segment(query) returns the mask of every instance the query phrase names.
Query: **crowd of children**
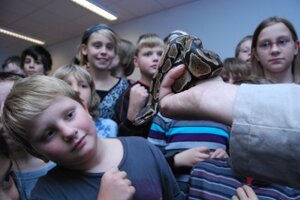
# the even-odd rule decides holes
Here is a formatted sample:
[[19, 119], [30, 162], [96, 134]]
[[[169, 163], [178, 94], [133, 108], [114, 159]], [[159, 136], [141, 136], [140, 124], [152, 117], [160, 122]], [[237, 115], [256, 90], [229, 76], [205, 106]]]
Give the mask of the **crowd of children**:
[[[300, 94], [298, 84], [300, 80], [300, 43], [293, 25], [286, 19], [278, 17], [271, 17], [262, 21], [251, 35], [243, 37], [237, 45], [234, 57], [225, 58], [220, 76], [200, 83], [188, 90], [175, 94], [171, 88], [173, 82], [185, 72], [184, 64], [175, 67], [166, 74], [161, 85], [159, 112], [147, 123], [137, 126], [133, 122], [146, 104], [150, 94], [149, 89], [154, 75], [157, 71], [167, 43], [189, 33], [177, 29], [163, 39], [155, 33], [146, 33], [141, 35], [135, 44], [125, 39], [121, 39], [111, 27], [101, 24], [93, 26], [84, 31], [74, 62], [59, 67], [51, 74], [52, 58], [47, 49], [39, 45], [33, 45], [23, 50], [20, 56], [11, 56], [4, 61], [0, 74], [0, 101], [1, 105], [0, 138], [0, 199], [79, 199], [120, 200], [141, 199], [145, 200], [214, 199], [254, 200], [259, 199], [300, 199], [299, 168], [300, 161], [297, 156], [300, 149], [297, 142], [299, 130], [297, 98]], [[141, 77], [136, 81], [126, 78], [133, 73], [134, 68], [139, 68]], [[195, 120], [176, 120], [187, 118]]]

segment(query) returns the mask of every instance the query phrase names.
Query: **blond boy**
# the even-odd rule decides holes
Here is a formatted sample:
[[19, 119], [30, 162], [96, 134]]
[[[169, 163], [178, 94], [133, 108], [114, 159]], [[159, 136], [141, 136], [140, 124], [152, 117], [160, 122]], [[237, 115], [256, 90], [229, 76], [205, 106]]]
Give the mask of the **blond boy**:
[[[97, 199], [98, 192], [100, 199], [107, 199], [106, 196], [114, 196], [120, 199], [182, 199], [182, 195], [168, 166], [159, 150], [141, 138], [131, 137], [108, 139], [97, 138], [95, 126], [87, 109], [76, 92], [65, 82], [54, 77], [40, 76], [32, 76], [17, 82], [4, 102], [2, 119], [5, 129], [25, 146], [28, 152], [44, 160], [51, 160], [58, 165], [46, 175], [40, 179], [31, 194], [31, 199], [88, 199]], [[110, 180], [110, 184], [103, 183], [103, 179]], [[115, 176], [112, 179], [106, 176]], [[100, 194], [98, 191], [101, 185]]]

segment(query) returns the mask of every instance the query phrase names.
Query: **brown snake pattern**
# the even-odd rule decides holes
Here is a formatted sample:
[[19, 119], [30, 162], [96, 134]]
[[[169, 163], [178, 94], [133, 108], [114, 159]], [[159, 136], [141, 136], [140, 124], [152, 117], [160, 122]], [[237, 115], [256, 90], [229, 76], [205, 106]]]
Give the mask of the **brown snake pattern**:
[[172, 88], [175, 93], [178, 93], [189, 88], [193, 86], [197, 80], [201, 80], [213, 77], [219, 75], [222, 69], [222, 63], [218, 55], [211, 51], [207, 50], [203, 48], [202, 42], [199, 38], [189, 35], [182, 35], [170, 41], [166, 48], [161, 60], [158, 70], [154, 76], [153, 80], [150, 87], [150, 93], [147, 105], [139, 114], [135, 120], [133, 125], [140, 125], [152, 119], [153, 116], [157, 113], [158, 109], [159, 97], [159, 93], [160, 85], [163, 79], [165, 74], [172, 68], [184, 63], [187, 68], [183, 76], [176, 80]]

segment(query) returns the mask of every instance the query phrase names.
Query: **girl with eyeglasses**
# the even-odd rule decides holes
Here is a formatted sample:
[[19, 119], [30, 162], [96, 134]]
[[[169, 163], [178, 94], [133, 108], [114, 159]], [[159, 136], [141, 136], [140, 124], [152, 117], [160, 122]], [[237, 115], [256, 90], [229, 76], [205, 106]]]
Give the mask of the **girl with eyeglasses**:
[[283, 18], [277, 17], [271, 17], [262, 21], [257, 27], [253, 35], [252, 44], [252, 56], [251, 61], [253, 73], [258, 76], [264, 78], [268, 79], [275, 83], [300, 83], [300, 62], [299, 43], [296, 31], [291, 22]]

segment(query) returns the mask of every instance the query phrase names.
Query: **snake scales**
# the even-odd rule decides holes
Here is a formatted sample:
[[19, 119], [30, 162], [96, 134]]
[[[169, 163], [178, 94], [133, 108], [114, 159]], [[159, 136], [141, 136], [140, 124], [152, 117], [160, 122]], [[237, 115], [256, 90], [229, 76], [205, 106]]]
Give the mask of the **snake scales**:
[[222, 67], [222, 63], [218, 55], [211, 51], [207, 50], [203, 48], [202, 42], [199, 38], [189, 35], [182, 35], [170, 41], [166, 48], [161, 60], [158, 70], [154, 76], [153, 80], [150, 87], [150, 93], [147, 105], [141, 111], [137, 117], [134, 121], [134, 125], [140, 125], [152, 119], [158, 110], [159, 97], [159, 93], [160, 85], [163, 79], [165, 74], [172, 68], [177, 66], [181, 64], [185, 64], [188, 67], [183, 76], [176, 80], [172, 88], [175, 93], [178, 93], [189, 88], [193, 86], [197, 80], [201, 80], [213, 77], [218, 75], [221, 71]]

